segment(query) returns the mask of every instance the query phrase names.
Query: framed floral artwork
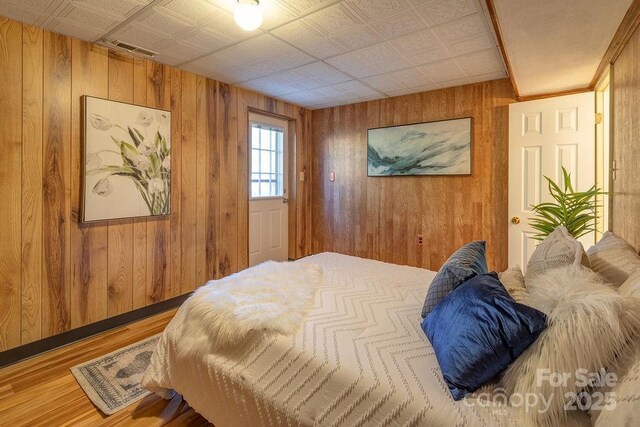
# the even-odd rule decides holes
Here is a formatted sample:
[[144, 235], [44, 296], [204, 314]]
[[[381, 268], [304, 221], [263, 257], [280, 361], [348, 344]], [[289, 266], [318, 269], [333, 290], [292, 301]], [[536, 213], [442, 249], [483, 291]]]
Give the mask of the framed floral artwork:
[[83, 189], [82, 215], [81, 221], [85, 223], [99, 221], [143, 217], [156, 217], [169, 215], [171, 211], [171, 112], [83, 95], [84, 118]]

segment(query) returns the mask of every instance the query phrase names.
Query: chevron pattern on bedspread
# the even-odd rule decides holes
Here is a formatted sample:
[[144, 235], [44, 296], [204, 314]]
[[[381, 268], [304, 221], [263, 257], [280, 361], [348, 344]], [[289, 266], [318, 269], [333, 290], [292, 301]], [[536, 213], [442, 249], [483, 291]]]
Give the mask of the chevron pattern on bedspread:
[[334, 426], [395, 425], [481, 425], [504, 426], [515, 424], [509, 412], [453, 401], [441, 375], [433, 350], [420, 328], [421, 310], [427, 288], [434, 274], [426, 270], [324, 252], [298, 261], [320, 265], [325, 273], [325, 282], [317, 289], [314, 304], [296, 335], [259, 338], [228, 354], [211, 354], [199, 360], [180, 360], [175, 350], [180, 344], [177, 331], [182, 320], [177, 316], [162, 338], [148, 375], [156, 391], [175, 388], [198, 411], [219, 427], [227, 425], [311, 425]]

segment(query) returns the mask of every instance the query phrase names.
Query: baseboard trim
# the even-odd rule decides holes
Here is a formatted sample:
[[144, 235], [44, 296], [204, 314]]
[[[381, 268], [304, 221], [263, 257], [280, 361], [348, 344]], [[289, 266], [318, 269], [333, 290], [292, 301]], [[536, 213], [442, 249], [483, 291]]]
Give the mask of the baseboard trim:
[[13, 364], [38, 355], [45, 352], [55, 349], [92, 336], [142, 319], [180, 306], [191, 294], [191, 293], [180, 296], [112, 317], [78, 328], [8, 350], [0, 352], [0, 368]]

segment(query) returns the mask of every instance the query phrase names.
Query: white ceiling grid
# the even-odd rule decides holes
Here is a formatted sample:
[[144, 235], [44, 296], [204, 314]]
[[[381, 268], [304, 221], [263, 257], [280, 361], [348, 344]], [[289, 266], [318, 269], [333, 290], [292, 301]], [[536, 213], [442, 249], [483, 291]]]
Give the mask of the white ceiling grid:
[[159, 52], [156, 60], [310, 108], [320, 108], [507, 77], [483, 0], [260, 0], [265, 15], [263, 25], [255, 32], [244, 32], [233, 21], [233, 0], [1, 0], [0, 14], [18, 20], [89, 41], [96, 41], [102, 38], [117, 39]]

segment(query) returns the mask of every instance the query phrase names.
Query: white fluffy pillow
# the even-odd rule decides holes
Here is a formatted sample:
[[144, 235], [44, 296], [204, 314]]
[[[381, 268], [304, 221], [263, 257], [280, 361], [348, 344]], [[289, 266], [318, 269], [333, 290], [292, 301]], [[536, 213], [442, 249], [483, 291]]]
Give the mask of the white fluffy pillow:
[[[564, 410], [565, 393], [579, 393], [584, 387], [576, 382], [576, 371], [581, 368], [595, 374], [600, 369], [608, 369], [614, 367], [620, 355], [629, 350], [628, 344], [640, 336], [640, 299], [626, 298], [610, 287], [603, 285], [599, 275], [586, 268], [573, 265], [552, 270], [527, 283], [528, 295], [524, 303], [545, 312], [548, 317], [548, 327], [539, 337], [506, 371], [501, 381], [502, 385], [511, 396], [514, 392], [524, 397], [530, 392], [543, 397], [549, 402], [549, 409], [544, 412], [542, 402], [528, 408], [521, 406], [513, 408], [526, 422], [542, 426], [566, 425], [567, 415]], [[541, 374], [543, 369], [551, 373], [568, 376], [567, 382], [555, 387]]]
[[498, 274], [500, 281], [511, 296], [517, 302], [521, 303], [526, 298], [527, 292], [525, 285], [525, 279], [519, 265], [511, 267], [505, 271]]
[[619, 287], [636, 269], [640, 268], [640, 257], [632, 246], [622, 238], [611, 232], [607, 231], [596, 245], [592, 246], [587, 252], [591, 265], [592, 270], [602, 275], [606, 281]]

